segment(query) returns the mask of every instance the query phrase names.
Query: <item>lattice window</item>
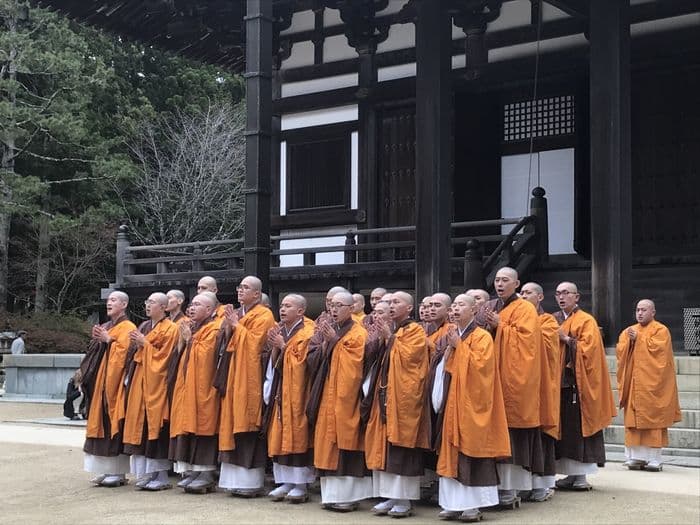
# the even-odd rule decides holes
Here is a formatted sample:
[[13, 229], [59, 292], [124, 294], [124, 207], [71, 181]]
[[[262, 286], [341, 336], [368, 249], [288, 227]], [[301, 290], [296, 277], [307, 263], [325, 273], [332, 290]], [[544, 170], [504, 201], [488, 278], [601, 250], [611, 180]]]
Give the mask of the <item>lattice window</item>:
[[504, 105], [503, 124], [503, 142], [514, 142], [528, 140], [532, 137], [537, 138], [544, 138], [575, 134], [575, 97], [571, 94], [546, 98], [511, 103]]

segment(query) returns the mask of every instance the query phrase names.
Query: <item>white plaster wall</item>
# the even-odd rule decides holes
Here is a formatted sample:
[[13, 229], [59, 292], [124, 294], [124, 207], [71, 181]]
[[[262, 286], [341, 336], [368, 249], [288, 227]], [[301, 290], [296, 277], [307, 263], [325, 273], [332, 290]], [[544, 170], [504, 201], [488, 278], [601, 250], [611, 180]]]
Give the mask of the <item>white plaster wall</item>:
[[[292, 234], [297, 238], [288, 240], [280, 241], [280, 249], [286, 249], [339, 246], [344, 246], [345, 242], [345, 235], [348, 231], [352, 231], [356, 230], [356, 225], [342, 225], [331, 227], [288, 230], [282, 230], [280, 235], [287, 235]], [[316, 265], [344, 264], [344, 252], [339, 251], [337, 252], [322, 252], [316, 254]], [[284, 267], [303, 266], [303, 254], [287, 255], [280, 256], [280, 266]], [[327, 232], [328, 236], [313, 238], [304, 237], [304, 234], [318, 234]]]
[[291, 26], [286, 30], [280, 33], [282, 35], [287, 35], [293, 33], [305, 31], [314, 29], [314, 22], [315, 18], [312, 10], [308, 10], [304, 11], [293, 13]]

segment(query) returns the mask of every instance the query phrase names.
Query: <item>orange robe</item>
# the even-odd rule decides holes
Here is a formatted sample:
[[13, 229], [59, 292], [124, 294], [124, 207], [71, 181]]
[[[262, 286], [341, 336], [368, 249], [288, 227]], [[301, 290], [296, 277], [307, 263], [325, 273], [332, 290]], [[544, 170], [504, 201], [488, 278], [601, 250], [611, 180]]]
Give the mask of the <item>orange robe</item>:
[[326, 470], [337, 470], [340, 450], [351, 451], [362, 451], [364, 442], [360, 421], [360, 397], [363, 378], [363, 363], [367, 331], [354, 321], [352, 327], [338, 341], [333, 348], [328, 373], [323, 388], [315, 424], [314, 441], [314, 467]]
[[215, 317], [220, 320], [224, 320], [224, 315], [225, 305], [221, 304], [220, 304], [216, 307], [215, 312]]
[[302, 327], [294, 333], [285, 346], [283, 355], [277, 364], [272, 365], [281, 371], [281, 383], [278, 388], [278, 395], [270, 401], [273, 405], [268, 432], [268, 453], [269, 457], [293, 454], [299, 454], [307, 452], [311, 445], [309, 433], [309, 424], [306, 412], [310, 386], [308, 380], [306, 361], [309, 341], [314, 331], [314, 323], [309, 319], [305, 318]]
[[[137, 328], [132, 322], [126, 319], [111, 327], [108, 331], [110, 337], [114, 339], [110, 345], [98, 368], [93, 394], [91, 398], [86, 431], [87, 438], [113, 438], [119, 431], [119, 421], [123, 417], [124, 397], [123, 384], [124, 372], [128, 350], [130, 344], [129, 333]], [[109, 436], [105, 436], [105, 430], [103, 426], [103, 416], [105, 410], [110, 422], [111, 431]]]
[[625, 446], [645, 446], [658, 448], [668, 445], [668, 438], [666, 429], [682, 418], [679, 404], [671, 336], [666, 326], [654, 320], [645, 326], [638, 324], [632, 326], [637, 332], [636, 341], [631, 341], [626, 330], [621, 332], [616, 349], [618, 365], [617, 374], [618, 389], [620, 398], [620, 408], [624, 408]]
[[563, 354], [560, 347], [558, 334], [559, 324], [551, 314], [543, 313], [539, 315], [542, 336], [542, 343], [543, 353], [541, 361], [542, 366], [541, 373], [540, 403], [541, 423], [543, 432], [555, 439], [559, 439], [560, 433], [561, 372], [563, 364]]
[[502, 388], [509, 428], [534, 428], [540, 426], [540, 387], [542, 367], [542, 347], [541, 330], [537, 311], [531, 303], [520, 298], [508, 301], [499, 314], [499, 321], [494, 342], [499, 365]]
[[179, 361], [176, 381], [174, 386], [170, 420], [170, 437], [174, 438], [181, 435], [192, 434], [202, 436], [213, 436], [217, 433], [219, 413], [219, 395], [213, 384], [216, 367], [217, 353], [217, 343], [222, 321], [213, 318], [204, 322], [192, 335], [191, 341], [183, 351]]
[[447, 359], [444, 372], [451, 374], [450, 386], [444, 405], [443, 423], [438, 452], [437, 474], [444, 477], [457, 478], [458, 474], [459, 454], [475, 458], [508, 458], [511, 454], [510, 442], [504, 402], [498, 370], [498, 362], [493, 341], [489, 333], [477, 327], [462, 341]]
[[124, 427], [124, 443], [136, 445], [141, 444], [145, 421], [148, 425], [147, 440], [154, 440], [158, 438], [165, 421], [169, 419], [169, 412], [167, 400], [167, 375], [168, 365], [171, 354], [179, 339], [179, 332], [178, 325], [166, 318], [157, 323], [146, 336], [144, 345], [136, 351], [133, 358], [136, 365], [128, 387], [128, 395]]
[[[575, 339], [575, 369], [576, 387], [580, 402], [582, 437], [589, 437], [606, 428], [617, 413], [614, 403], [603, 342], [596, 320], [589, 314], [577, 308], [562, 323], [560, 327], [563, 333]], [[563, 353], [567, 352], [566, 344], [559, 342]]]
[[367, 315], [361, 312], [359, 313], [352, 313], [351, 316], [355, 322], [356, 321], [358, 323], [363, 324], [363, 321], [366, 316]]
[[[385, 470], [386, 466], [387, 444], [413, 449], [418, 448], [428, 449], [430, 445], [426, 418], [430, 415], [425, 411], [424, 394], [429, 364], [429, 352], [425, 332], [418, 323], [411, 322], [398, 328], [389, 343], [389, 347], [384, 354], [376, 384], [372, 407], [365, 437], [365, 453], [367, 468], [374, 470]], [[380, 390], [383, 386], [387, 389], [385, 407], [380, 406], [381, 401]], [[383, 372], [389, 359], [385, 385], [381, 385], [385, 378]], [[381, 414], [385, 410], [385, 421]]]
[[258, 303], [248, 310], [240, 319], [226, 347], [226, 351], [232, 354], [227, 379], [226, 392], [221, 401], [221, 413], [219, 429], [219, 451], [234, 450], [236, 446], [234, 437], [236, 433], [259, 431], [262, 426], [263, 406], [262, 389], [263, 385], [262, 352], [268, 332], [276, 323], [270, 309]]

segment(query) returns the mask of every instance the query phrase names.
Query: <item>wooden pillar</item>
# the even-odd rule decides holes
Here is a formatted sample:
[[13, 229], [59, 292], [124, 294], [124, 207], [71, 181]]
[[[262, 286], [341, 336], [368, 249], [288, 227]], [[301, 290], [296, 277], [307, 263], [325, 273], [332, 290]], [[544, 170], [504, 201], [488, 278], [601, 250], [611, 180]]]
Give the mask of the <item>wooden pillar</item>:
[[[374, 101], [371, 95], [377, 81], [377, 70], [375, 58], [376, 45], [372, 43], [357, 48], [359, 56], [358, 83], [358, 159], [358, 186], [361, 190], [358, 201], [359, 208], [366, 211], [366, 228], [378, 228], [378, 214], [377, 143], [377, 117]], [[361, 260], [373, 259], [369, 254], [362, 254]], [[373, 242], [377, 239], [372, 236], [363, 242]]]
[[632, 254], [631, 225], [630, 69], [629, 0], [590, 0], [590, 124], [592, 300], [593, 314], [603, 329], [607, 344], [613, 344], [617, 335], [632, 315], [631, 290], [631, 258]]
[[423, 0], [417, 3], [416, 30], [416, 57], [417, 61], [416, 92], [416, 234], [415, 277], [416, 297], [423, 297], [439, 291], [449, 293], [451, 281], [450, 264], [450, 225], [452, 214], [452, 149], [451, 117], [453, 105], [453, 95], [451, 83], [451, 19], [444, 9], [443, 0]]
[[246, 135], [246, 210], [244, 251], [244, 268], [246, 274], [255, 275], [262, 280], [263, 289], [269, 289], [270, 255], [270, 198], [272, 167], [271, 133], [272, 117], [272, 41], [273, 30], [272, 2], [265, 0], [247, 0], [246, 23], [246, 98], [247, 112]]

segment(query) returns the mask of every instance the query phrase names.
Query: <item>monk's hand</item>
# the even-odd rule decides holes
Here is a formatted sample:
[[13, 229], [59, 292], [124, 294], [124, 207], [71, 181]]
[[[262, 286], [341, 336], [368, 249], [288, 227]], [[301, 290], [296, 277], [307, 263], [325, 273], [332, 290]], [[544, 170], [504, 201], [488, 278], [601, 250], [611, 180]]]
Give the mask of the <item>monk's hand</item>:
[[332, 327], [329, 323], [325, 322], [321, 325], [320, 330], [323, 338], [325, 342], [330, 342], [336, 334], [335, 330]]
[[239, 319], [238, 314], [231, 304], [227, 304], [224, 308], [224, 317], [228, 323], [231, 327], [235, 327], [238, 323]]
[[566, 334], [564, 332], [561, 328], [558, 331], [560, 341], [568, 345], [571, 342], [572, 338]]
[[130, 341], [136, 345], [137, 347], [141, 347], [144, 346], [145, 342], [145, 337], [141, 332], [137, 330], [132, 330], [129, 334]]
[[629, 338], [631, 341], [635, 341], [637, 336], [637, 331], [633, 328], [631, 327], [627, 329], [627, 334]]
[[273, 348], [278, 349], [282, 349], [284, 346], [284, 340], [282, 336], [279, 332], [274, 329], [271, 329], [268, 334], [268, 342]]
[[104, 343], [108, 344], [112, 342], [112, 339], [108, 332], [103, 326], [95, 325], [92, 330], [92, 337]]
[[456, 327], [452, 326], [449, 330], [446, 335], [447, 340], [450, 347], [455, 348], [458, 346], [459, 342], [459, 336]]
[[382, 319], [379, 320], [378, 332], [381, 337], [386, 341], [391, 338], [392, 333], [391, 329], [386, 321]]
[[499, 316], [497, 313], [490, 309], [489, 308], [486, 312], [486, 320], [490, 327], [494, 329], [498, 327], [500, 320]]
[[179, 327], [180, 335], [185, 342], [189, 342], [192, 336], [192, 330], [189, 324], [190, 323], [182, 322], [179, 325]]

